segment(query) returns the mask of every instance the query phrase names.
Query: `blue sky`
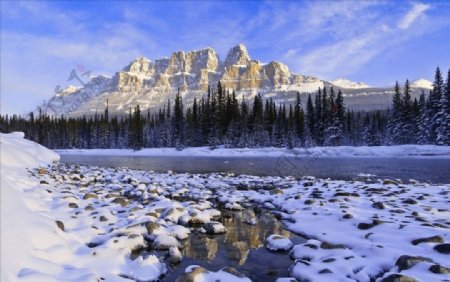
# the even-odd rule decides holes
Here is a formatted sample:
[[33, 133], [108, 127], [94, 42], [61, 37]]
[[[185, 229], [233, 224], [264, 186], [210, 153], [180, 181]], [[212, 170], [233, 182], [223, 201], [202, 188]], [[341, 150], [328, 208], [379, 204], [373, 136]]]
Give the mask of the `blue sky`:
[[395, 80], [426, 78], [431, 80], [437, 64], [446, 72], [450, 67], [450, 3], [446, 1], [429, 2], [419, 1], [281, 1], [271, 2], [249, 1], [200, 1], [194, 2], [158, 1], [154, 2], [118, 1], [111, 2], [101, 1], [92, 2], [86, 1], [1, 1], [1, 112], [22, 114], [33, 109], [44, 100], [51, 98], [56, 85], [66, 85], [68, 76], [72, 69], [82, 66], [96, 75], [101, 74], [111, 75], [122, 68], [137, 56], [144, 56], [153, 59], [170, 55], [171, 51], [200, 49], [206, 47], [213, 47], [223, 60], [229, 48], [241, 42], [246, 45], [252, 58], [265, 62], [276, 60], [287, 64], [292, 71], [325, 79], [344, 77], [376, 86], [392, 85]]

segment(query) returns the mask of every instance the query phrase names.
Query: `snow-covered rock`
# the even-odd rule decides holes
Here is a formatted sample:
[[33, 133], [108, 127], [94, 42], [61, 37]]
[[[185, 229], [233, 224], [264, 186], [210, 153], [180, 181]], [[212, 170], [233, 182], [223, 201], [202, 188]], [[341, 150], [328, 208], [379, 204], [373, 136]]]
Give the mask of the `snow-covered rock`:
[[362, 82], [356, 82], [349, 80], [345, 78], [338, 78], [338, 79], [330, 81], [333, 84], [337, 86], [342, 88], [357, 89], [369, 88], [370, 86]]
[[197, 265], [192, 265], [187, 267], [184, 275], [180, 276], [176, 281], [183, 282], [193, 281], [214, 282], [218, 281], [241, 282], [250, 282], [251, 280], [243, 275], [233, 268], [226, 267], [216, 272], [206, 270], [206, 269]]
[[271, 234], [266, 240], [266, 248], [273, 251], [285, 251], [290, 250], [293, 246], [293, 244], [291, 240], [281, 235], [275, 234]]

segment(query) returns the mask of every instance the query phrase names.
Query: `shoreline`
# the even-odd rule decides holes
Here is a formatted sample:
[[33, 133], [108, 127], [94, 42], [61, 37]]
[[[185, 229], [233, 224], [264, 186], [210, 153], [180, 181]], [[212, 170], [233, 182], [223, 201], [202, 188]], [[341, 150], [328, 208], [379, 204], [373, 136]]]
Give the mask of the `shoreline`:
[[115, 156], [133, 156], [176, 157], [279, 157], [283, 156], [290, 157], [315, 157], [313, 158], [325, 157], [372, 158], [423, 158], [450, 159], [450, 147], [446, 146], [428, 145], [395, 145], [393, 146], [375, 146], [371, 147], [367, 146], [356, 147], [350, 146], [328, 147], [297, 148], [291, 149], [270, 147], [260, 148], [219, 148], [211, 150], [209, 147], [187, 147], [182, 150], [178, 150], [174, 148], [145, 148], [137, 151], [130, 149], [54, 149], [58, 154], [67, 155]]

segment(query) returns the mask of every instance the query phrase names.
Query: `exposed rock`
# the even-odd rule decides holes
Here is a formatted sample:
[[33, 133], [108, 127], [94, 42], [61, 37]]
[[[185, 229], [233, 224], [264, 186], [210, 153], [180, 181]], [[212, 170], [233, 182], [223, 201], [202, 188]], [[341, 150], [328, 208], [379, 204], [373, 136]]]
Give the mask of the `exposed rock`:
[[432, 260], [428, 258], [416, 256], [412, 256], [404, 255], [398, 258], [395, 264], [398, 267], [399, 271], [406, 270], [412, 267], [419, 262], [432, 262]]
[[396, 181], [388, 179], [387, 179], [383, 181], [383, 185], [398, 185], [398, 183]]
[[315, 201], [311, 199], [309, 199], [305, 201], [304, 204], [306, 205], [310, 205], [314, 203]]
[[438, 235], [429, 237], [423, 238], [421, 238], [415, 239], [410, 242], [414, 245], [415, 245], [423, 243], [444, 243], [444, 238], [441, 236]]
[[450, 274], [450, 269], [445, 267], [438, 264], [435, 264], [429, 267], [429, 271], [438, 274]]
[[[64, 101], [61, 101], [61, 95], [56, 95], [41, 108], [46, 109], [46, 113], [52, 115], [67, 114], [77, 116], [89, 113], [91, 109], [104, 104], [108, 99], [111, 113], [123, 113], [125, 108], [134, 107], [145, 99], [149, 108], [161, 108], [168, 98], [172, 99], [178, 88], [182, 93], [186, 105], [192, 104], [194, 98], [199, 99], [207, 90], [209, 86], [215, 86], [220, 81], [223, 87], [245, 94], [255, 90], [262, 90], [280, 95], [295, 95], [296, 91], [305, 92], [314, 92], [320, 87], [324, 87], [324, 82], [314, 77], [299, 75], [290, 72], [289, 68], [285, 64], [273, 61], [266, 64], [251, 59], [246, 48], [242, 43], [230, 49], [224, 61], [220, 62], [217, 53], [211, 48], [186, 52], [182, 51], [173, 52], [169, 58], [162, 58], [152, 61], [143, 57], [136, 58], [120, 71], [116, 72], [112, 78], [102, 76], [94, 77], [82, 87], [63, 92]], [[107, 98], [103, 94], [108, 93]]]
[[320, 247], [323, 249], [344, 249], [345, 247], [344, 245], [340, 244], [335, 244], [327, 242], [325, 242], [325, 241], [321, 243]]
[[373, 222], [371, 223], [359, 223], [357, 227], [361, 230], [365, 230], [370, 229], [384, 222], [380, 221], [381, 220], [373, 220]]
[[345, 219], [349, 219], [353, 218], [353, 215], [348, 213], [344, 215], [343, 218]]
[[437, 245], [434, 247], [434, 251], [435, 250], [440, 253], [445, 254], [450, 254], [450, 243], [444, 243], [442, 244]]
[[385, 207], [383, 203], [381, 202], [376, 202], [372, 204], [372, 207], [378, 209], [384, 209]]
[[65, 231], [65, 227], [63, 222], [58, 220], [55, 221], [55, 222], [58, 228], [62, 230], [63, 231]]
[[321, 274], [324, 274], [333, 273], [330, 269], [326, 268], [321, 270], [317, 273]]
[[84, 200], [91, 199], [98, 199], [98, 196], [96, 194], [92, 193], [88, 193], [90, 192], [86, 193], [83, 197]]
[[148, 234], [151, 234], [156, 230], [160, 228], [160, 224], [155, 222], [147, 222], [145, 225], [145, 226], [147, 230]]
[[330, 263], [335, 261], [337, 259], [333, 258], [328, 258], [321, 261], [324, 263]]
[[119, 197], [115, 198], [112, 202], [112, 203], [119, 204], [123, 207], [124, 207], [128, 206], [130, 202], [129, 201], [129, 200], [123, 197]]
[[407, 204], [414, 205], [412, 204], [417, 204], [417, 201], [413, 199], [409, 198], [404, 200], [403, 199], [402, 203]]
[[389, 276], [382, 279], [381, 282], [418, 282], [417, 280], [411, 277], [405, 275], [397, 274], [391, 274], [393, 275], [389, 275]]
[[225, 64], [226, 66], [239, 65], [248, 65], [246, 64], [250, 62], [250, 57], [246, 48], [243, 44], [240, 44], [230, 49], [225, 60]]
[[203, 228], [205, 229], [206, 233], [211, 234], [221, 234], [226, 233], [226, 229], [223, 225], [223, 224], [219, 222], [215, 222], [211, 221], [211, 222], [204, 224]]

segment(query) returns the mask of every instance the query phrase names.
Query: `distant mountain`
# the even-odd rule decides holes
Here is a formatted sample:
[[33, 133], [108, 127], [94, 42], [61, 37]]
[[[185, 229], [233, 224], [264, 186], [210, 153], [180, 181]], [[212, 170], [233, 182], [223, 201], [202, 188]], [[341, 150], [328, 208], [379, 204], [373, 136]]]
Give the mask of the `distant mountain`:
[[238, 98], [252, 99], [259, 92], [263, 98], [272, 97], [277, 103], [285, 102], [289, 103], [294, 100], [297, 92], [303, 93], [303, 102], [305, 102], [307, 93], [314, 93], [320, 88], [332, 86], [343, 91], [346, 105], [354, 110], [385, 108], [391, 103], [392, 88], [372, 88], [366, 84], [353, 82], [346, 79], [340, 79], [329, 82], [310, 76], [292, 73], [285, 64], [275, 61], [263, 63], [250, 57], [246, 48], [242, 43], [230, 49], [224, 61], [221, 61], [215, 51], [211, 48], [186, 52], [182, 51], [175, 52], [168, 58], [162, 58], [152, 61], [143, 57], [137, 58], [111, 77], [99, 76], [93, 78], [81, 88], [71, 86], [61, 91], [40, 107], [45, 113], [58, 116], [62, 114], [73, 116], [90, 115], [96, 112], [102, 112], [108, 99], [110, 112], [114, 114], [123, 114], [128, 112], [130, 108], [139, 104], [142, 110], [154, 110], [163, 106], [169, 99], [173, 99], [178, 89], [181, 91], [184, 103], [188, 105], [192, 103], [194, 98], [202, 98], [206, 93], [209, 85], [215, 87], [219, 80], [225, 88], [235, 90]]
[[433, 83], [431, 81], [424, 79], [419, 79], [414, 81], [409, 85], [413, 88], [417, 88], [428, 89], [430, 90], [433, 89]]
[[337, 86], [342, 88], [353, 89], [357, 89], [370, 88], [370, 86], [362, 82], [354, 82], [345, 78], [341, 78], [331, 81], [331, 83]]

